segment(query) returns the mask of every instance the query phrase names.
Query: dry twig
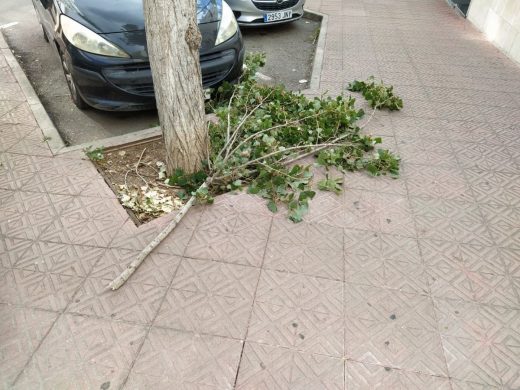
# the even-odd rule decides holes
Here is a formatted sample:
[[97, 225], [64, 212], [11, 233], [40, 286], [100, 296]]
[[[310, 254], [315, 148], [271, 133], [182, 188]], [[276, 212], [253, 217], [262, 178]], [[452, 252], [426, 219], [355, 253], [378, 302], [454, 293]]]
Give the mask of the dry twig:
[[[136, 259], [133, 260], [122, 273], [111, 282], [108, 286], [111, 290], [116, 290], [122, 286], [138, 268], [149, 254], [161, 243], [163, 239], [169, 235], [175, 228], [195, 202], [195, 195], [193, 195], [168, 225], [140, 252]], [[207, 188], [211, 181], [211, 179], [207, 179], [199, 188], [199, 189]]]

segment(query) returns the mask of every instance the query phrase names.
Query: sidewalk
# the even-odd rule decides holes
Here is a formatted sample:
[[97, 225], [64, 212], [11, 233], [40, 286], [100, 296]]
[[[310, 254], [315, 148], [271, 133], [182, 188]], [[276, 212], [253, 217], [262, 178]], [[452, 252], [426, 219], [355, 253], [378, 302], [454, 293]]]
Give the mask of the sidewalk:
[[[0, 56], [0, 389], [256, 389], [516, 389], [520, 388], [520, 69], [440, 0], [308, 0], [307, 8], [329, 15], [320, 90], [340, 94], [348, 82], [373, 75], [394, 86], [406, 105], [402, 112], [378, 115], [368, 129], [399, 154], [404, 162], [400, 180], [348, 173], [343, 195], [319, 192], [304, 223], [295, 224], [267, 211], [263, 200], [243, 194], [220, 196], [212, 207], [195, 207], [122, 289], [112, 293], [105, 287], [170, 219], [165, 217], [137, 229], [90, 162], [77, 152], [53, 157], [4, 56]], [[7, 48], [0, 37], [0, 51]]]

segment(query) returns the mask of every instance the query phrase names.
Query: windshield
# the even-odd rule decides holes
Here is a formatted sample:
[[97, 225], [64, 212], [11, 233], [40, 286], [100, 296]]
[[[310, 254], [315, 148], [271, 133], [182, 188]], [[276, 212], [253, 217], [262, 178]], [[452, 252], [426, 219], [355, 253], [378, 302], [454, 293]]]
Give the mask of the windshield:
[[199, 24], [214, 22], [220, 20], [222, 9], [222, 0], [197, 0], [197, 20]]

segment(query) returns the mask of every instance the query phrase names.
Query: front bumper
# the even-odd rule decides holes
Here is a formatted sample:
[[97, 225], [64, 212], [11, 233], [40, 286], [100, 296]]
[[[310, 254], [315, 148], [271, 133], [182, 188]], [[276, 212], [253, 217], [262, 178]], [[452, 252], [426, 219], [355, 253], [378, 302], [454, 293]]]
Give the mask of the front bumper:
[[[232, 8], [238, 23], [242, 26], [263, 26], [291, 22], [299, 19], [303, 16], [305, 0], [285, 0], [280, 3], [275, 0], [227, 0], [228, 3]], [[264, 15], [268, 13], [291, 10], [293, 16], [292, 18], [274, 22], [264, 22]]]
[[[142, 60], [112, 59], [84, 52], [70, 45], [68, 51], [72, 67], [72, 75], [80, 94], [87, 104], [97, 109], [108, 111], [132, 111], [152, 109], [156, 108], [151, 70], [148, 62]], [[200, 55], [200, 62], [204, 89], [215, 87], [226, 81], [232, 82], [238, 79], [241, 73], [245, 54], [241, 35], [239, 31], [233, 38]]]

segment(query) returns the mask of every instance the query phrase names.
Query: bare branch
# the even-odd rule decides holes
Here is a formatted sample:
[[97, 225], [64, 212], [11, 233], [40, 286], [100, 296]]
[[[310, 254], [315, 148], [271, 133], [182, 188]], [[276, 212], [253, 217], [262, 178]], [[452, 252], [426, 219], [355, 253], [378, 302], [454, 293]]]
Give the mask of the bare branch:
[[[122, 286], [131, 276], [143, 262], [148, 255], [161, 243], [163, 239], [169, 235], [175, 228], [195, 202], [196, 197], [193, 195], [184, 206], [180, 209], [178, 213], [168, 225], [140, 252], [136, 259], [133, 260], [122, 273], [111, 282], [108, 286], [111, 290], [116, 290]], [[211, 181], [209, 177], [199, 188], [200, 189], [207, 188]]]

